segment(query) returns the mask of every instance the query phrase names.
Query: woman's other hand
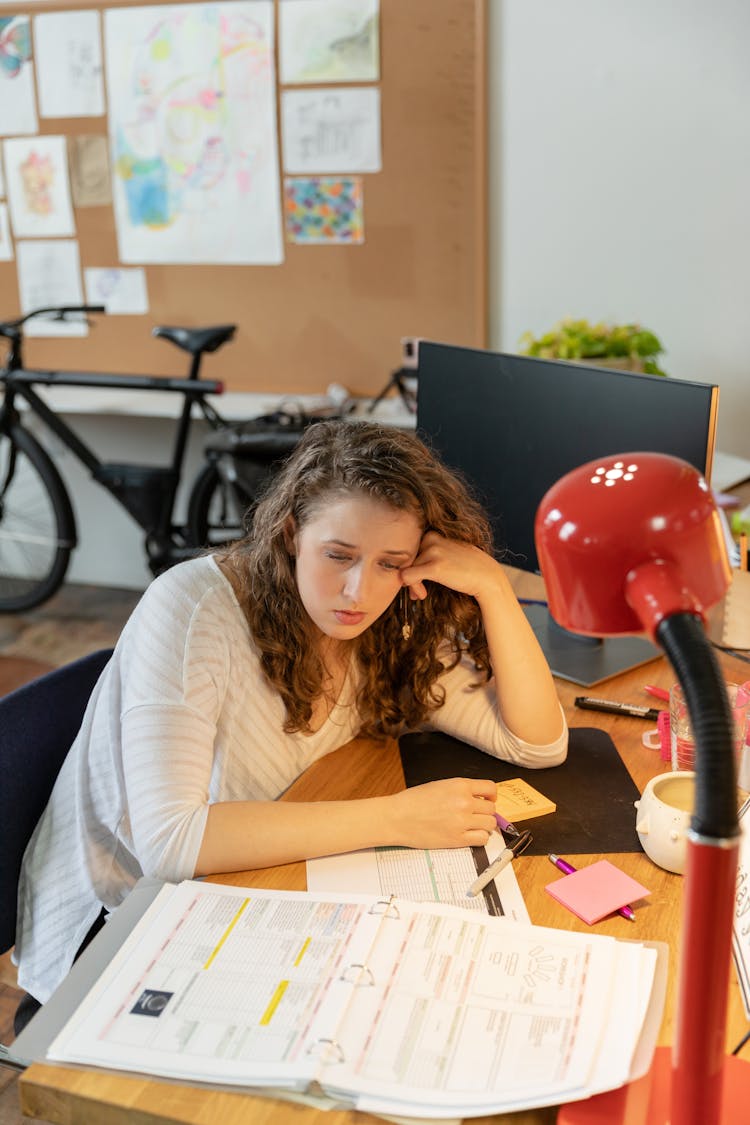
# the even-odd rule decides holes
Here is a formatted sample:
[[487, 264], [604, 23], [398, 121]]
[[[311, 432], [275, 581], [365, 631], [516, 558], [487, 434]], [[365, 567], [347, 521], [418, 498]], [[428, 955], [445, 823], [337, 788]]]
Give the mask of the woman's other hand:
[[423, 849], [485, 845], [496, 825], [494, 816], [497, 787], [494, 781], [462, 778], [453, 778], [431, 782], [407, 789], [384, 800], [388, 805], [388, 813], [391, 818], [386, 835], [393, 838], [394, 844]]

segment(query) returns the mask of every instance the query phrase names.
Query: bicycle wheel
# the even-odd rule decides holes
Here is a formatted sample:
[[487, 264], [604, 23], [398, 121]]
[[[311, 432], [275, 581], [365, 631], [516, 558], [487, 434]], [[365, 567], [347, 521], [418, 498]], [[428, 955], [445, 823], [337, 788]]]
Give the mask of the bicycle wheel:
[[188, 503], [187, 532], [191, 547], [214, 547], [229, 543], [241, 537], [245, 533], [244, 514], [252, 500], [232, 484], [224, 480], [214, 464], [208, 463], [200, 471], [193, 485]]
[[64, 579], [71, 552], [76, 542], [75, 521], [69, 498], [58, 472], [49, 456], [32, 435], [20, 425], [13, 424], [9, 433], [0, 433], [0, 612], [15, 612], [29, 609], [42, 603], [54, 594]]

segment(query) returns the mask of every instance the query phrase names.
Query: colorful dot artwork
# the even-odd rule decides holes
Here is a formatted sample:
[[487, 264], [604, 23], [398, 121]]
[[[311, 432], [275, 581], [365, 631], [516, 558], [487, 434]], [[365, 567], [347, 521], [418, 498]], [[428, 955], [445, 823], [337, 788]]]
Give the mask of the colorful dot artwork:
[[284, 200], [287, 238], [290, 242], [312, 244], [356, 244], [364, 242], [362, 177], [297, 177], [285, 179]]

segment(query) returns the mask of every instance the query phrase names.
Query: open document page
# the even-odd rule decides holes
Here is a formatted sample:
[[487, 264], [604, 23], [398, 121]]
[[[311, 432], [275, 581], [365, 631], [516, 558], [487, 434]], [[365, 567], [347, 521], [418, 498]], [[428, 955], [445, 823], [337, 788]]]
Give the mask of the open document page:
[[397, 899], [248, 889], [191, 881], [164, 888], [51, 1047], [48, 1058], [174, 1077], [283, 1091], [319, 1089], [342, 1104], [410, 1116], [457, 1117], [563, 1102], [622, 1084], [628, 1079], [654, 991], [657, 951], [640, 943], [530, 926], [446, 905], [420, 904]]
[[530, 919], [512, 864], [508, 866], [475, 897], [467, 897], [467, 890], [475, 880], [500, 853], [505, 841], [497, 834], [493, 834], [485, 847], [423, 850], [403, 847], [379, 847], [305, 861], [308, 891], [378, 894], [391, 894], [414, 902], [439, 902], [526, 922]]

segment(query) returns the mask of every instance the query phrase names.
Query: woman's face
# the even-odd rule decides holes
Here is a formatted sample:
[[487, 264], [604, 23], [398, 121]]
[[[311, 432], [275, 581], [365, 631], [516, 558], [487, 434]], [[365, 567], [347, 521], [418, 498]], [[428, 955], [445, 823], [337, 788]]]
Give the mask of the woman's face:
[[415, 515], [364, 496], [355, 495], [328, 503], [295, 533], [296, 581], [303, 606], [322, 634], [337, 640], [350, 640], [362, 634], [387, 608], [402, 586], [400, 570], [412, 563], [417, 554], [422, 536], [422, 529]]

